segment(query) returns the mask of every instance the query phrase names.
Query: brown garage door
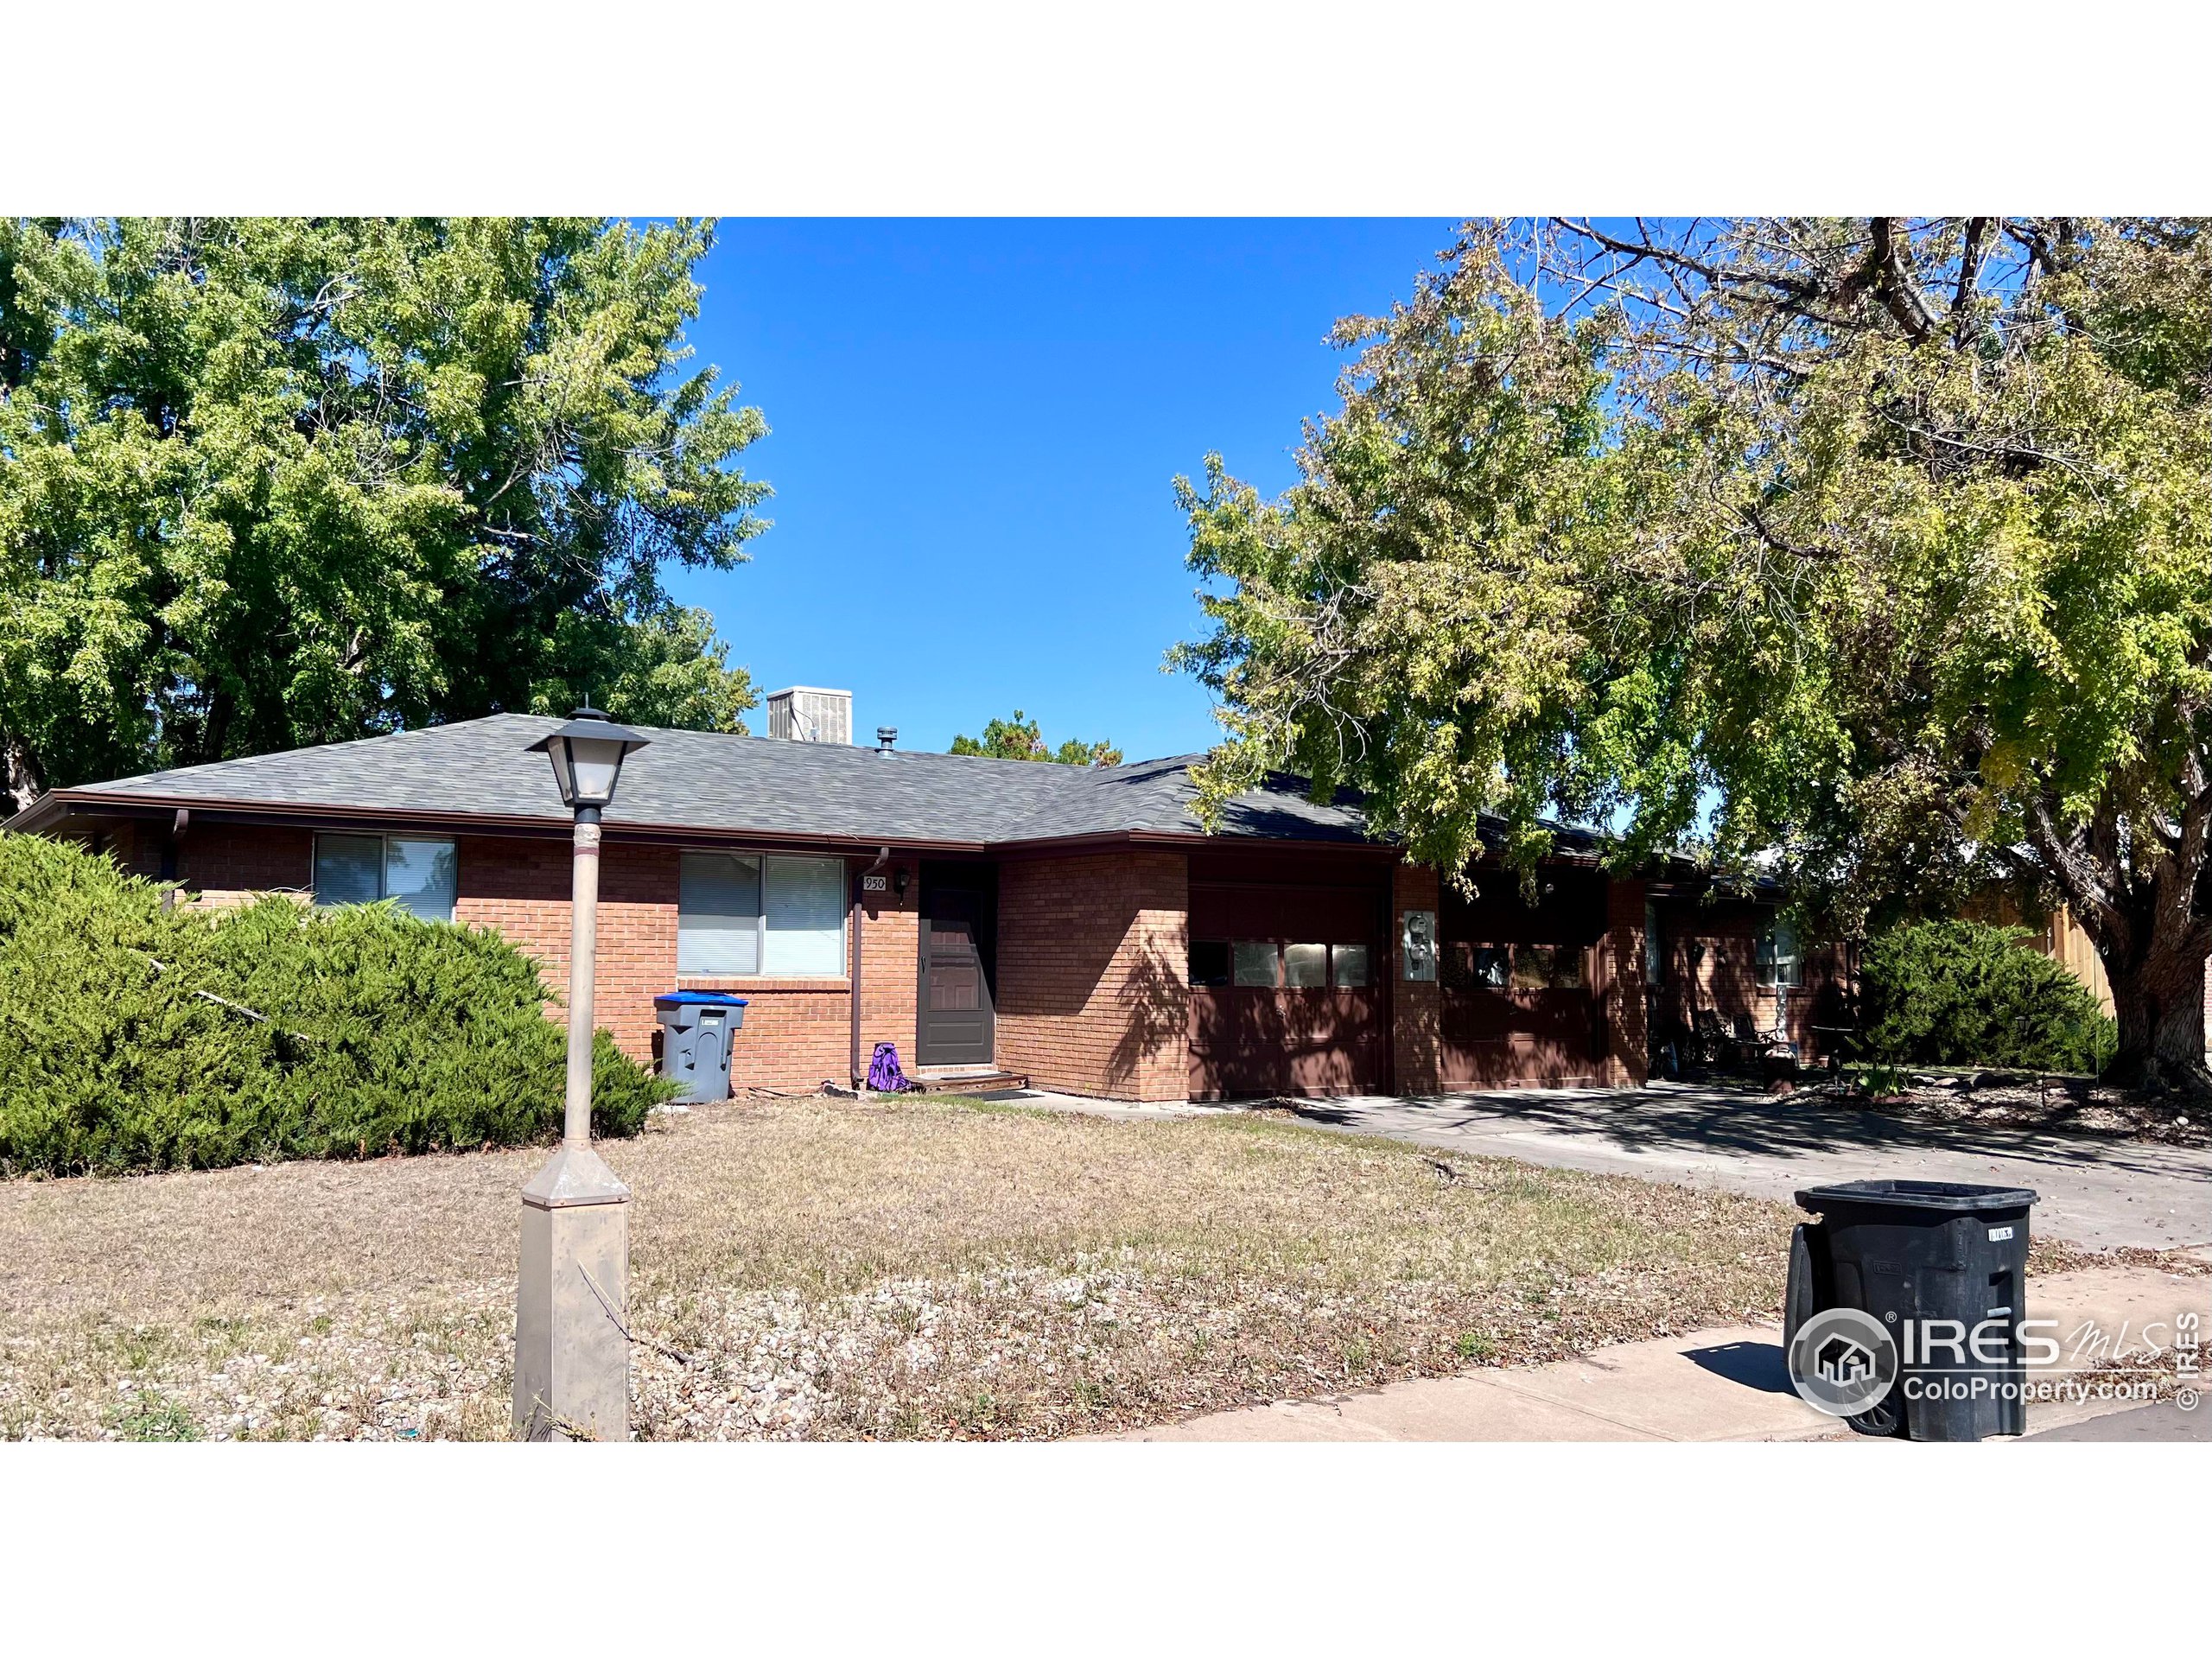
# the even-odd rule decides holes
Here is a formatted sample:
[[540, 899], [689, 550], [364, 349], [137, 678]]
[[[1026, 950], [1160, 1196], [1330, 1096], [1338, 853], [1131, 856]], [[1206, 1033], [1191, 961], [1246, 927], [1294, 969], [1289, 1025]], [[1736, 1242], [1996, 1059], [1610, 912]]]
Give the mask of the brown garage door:
[[1592, 999], [1585, 992], [1566, 990], [1510, 991], [1446, 987], [1442, 999], [1440, 1062], [1444, 1082], [1452, 1086], [1503, 1087], [1518, 1084], [1587, 1081], [1598, 1075], [1598, 1027]]
[[1190, 905], [1190, 1086], [1192, 1097], [1210, 1099], [1375, 1091], [1386, 1086], [1388, 1063], [1382, 977], [1389, 965], [1381, 928], [1388, 895], [1370, 881], [1331, 884], [1192, 880]]
[[1471, 899], [1446, 890], [1440, 905], [1441, 1071], [1446, 1085], [1485, 1087], [1592, 1080], [1601, 1070], [1603, 1027], [1593, 988], [1594, 950], [1605, 921], [1604, 878], [1578, 870], [1547, 874], [1532, 904], [1524, 898], [1516, 878], [1499, 874], [1480, 882], [1478, 895]]

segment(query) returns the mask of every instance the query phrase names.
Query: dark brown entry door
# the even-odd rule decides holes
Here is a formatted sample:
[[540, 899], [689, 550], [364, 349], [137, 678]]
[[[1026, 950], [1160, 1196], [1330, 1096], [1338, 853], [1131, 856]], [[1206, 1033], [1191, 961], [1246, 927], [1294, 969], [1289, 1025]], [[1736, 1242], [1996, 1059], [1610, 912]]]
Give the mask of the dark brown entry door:
[[988, 918], [987, 896], [980, 892], [925, 886], [922, 931], [917, 1064], [924, 1065], [988, 1065], [994, 1061], [994, 1018], [988, 964], [984, 954]]

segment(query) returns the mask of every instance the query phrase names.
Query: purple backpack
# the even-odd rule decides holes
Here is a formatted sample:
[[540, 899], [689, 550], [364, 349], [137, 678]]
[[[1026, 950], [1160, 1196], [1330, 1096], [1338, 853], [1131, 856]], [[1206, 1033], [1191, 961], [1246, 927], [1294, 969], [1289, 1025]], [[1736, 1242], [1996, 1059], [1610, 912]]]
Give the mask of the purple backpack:
[[917, 1087], [904, 1076], [895, 1046], [888, 1042], [880, 1042], [874, 1046], [867, 1078], [867, 1087], [875, 1092], [906, 1092]]

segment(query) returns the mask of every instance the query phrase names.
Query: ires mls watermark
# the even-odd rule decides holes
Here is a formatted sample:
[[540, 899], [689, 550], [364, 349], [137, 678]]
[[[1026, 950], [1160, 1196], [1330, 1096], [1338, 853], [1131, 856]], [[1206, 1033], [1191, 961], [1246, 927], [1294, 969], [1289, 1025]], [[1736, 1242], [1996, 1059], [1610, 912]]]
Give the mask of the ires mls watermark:
[[2202, 1316], [2190, 1310], [2171, 1319], [2107, 1332], [2093, 1319], [2082, 1320], [2061, 1342], [2057, 1319], [2012, 1319], [2010, 1308], [1999, 1308], [1971, 1325], [1959, 1319], [1877, 1318], [1859, 1309], [1835, 1308], [1814, 1315], [1798, 1328], [1786, 1356], [1792, 1384], [1807, 1402], [1829, 1415], [1850, 1419], [1877, 1408], [1895, 1392], [1903, 1401], [2018, 1400], [2031, 1403], [2157, 1401], [2170, 1377], [2175, 1404], [2193, 1410], [2201, 1395]]
[[1817, 1409], [1836, 1417], [1853, 1417], [1880, 1405], [1894, 1387], [1899, 1370], [1898, 1348], [1881, 1321], [1858, 1309], [1836, 1308], [1815, 1314], [1801, 1325], [1786, 1355], [1791, 1379], [1800, 1395]]

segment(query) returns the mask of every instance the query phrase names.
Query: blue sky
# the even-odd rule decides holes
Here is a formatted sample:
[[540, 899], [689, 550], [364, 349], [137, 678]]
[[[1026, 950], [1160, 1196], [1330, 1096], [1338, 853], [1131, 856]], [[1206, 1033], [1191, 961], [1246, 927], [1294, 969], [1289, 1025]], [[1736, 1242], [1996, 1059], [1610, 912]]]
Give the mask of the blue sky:
[[709, 608], [763, 691], [792, 683], [852, 688], [857, 738], [895, 724], [903, 747], [938, 750], [1019, 705], [1043, 723], [1046, 739], [1110, 737], [1132, 759], [1205, 748], [1217, 735], [1203, 687], [1160, 670], [1165, 649], [1200, 628], [1171, 480], [1219, 448], [1232, 472], [1272, 493], [1291, 482], [1300, 418], [1331, 407], [1339, 358], [1323, 338], [1336, 316], [1385, 308], [1452, 238], [1448, 220], [727, 220], [699, 275], [706, 289], [692, 343], [766, 415], [772, 434], [745, 454], [745, 469], [776, 489], [752, 563], [731, 573], [671, 572], [676, 596]]

